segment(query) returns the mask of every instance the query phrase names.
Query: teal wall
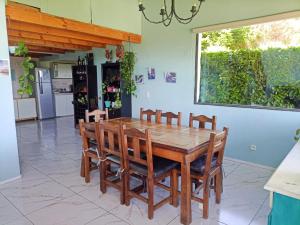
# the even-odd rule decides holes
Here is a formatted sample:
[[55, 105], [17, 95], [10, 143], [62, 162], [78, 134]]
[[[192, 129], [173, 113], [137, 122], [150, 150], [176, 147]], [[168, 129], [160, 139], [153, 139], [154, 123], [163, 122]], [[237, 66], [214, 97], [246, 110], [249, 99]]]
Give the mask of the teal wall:
[[[226, 155], [234, 158], [256, 163], [274, 167], [278, 165], [294, 144], [293, 137], [296, 129], [300, 127], [300, 113], [298, 112], [226, 107], [198, 105], [194, 105], [195, 63], [195, 34], [191, 33], [191, 28], [213, 24], [245, 19], [277, 13], [296, 10], [300, 10], [300, 0], [266, 0], [262, 1], [258, 0], [249, 1], [243, 0], [211, 0], [203, 2], [203, 7], [195, 20], [190, 25], [182, 25], [174, 20], [171, 26], [167, 28], [161, 25], [153, 25], [143, 20], [142, 27], [143, 43], [134, 47], [138, 58], [136, 70], [136, 74], [143, 74], [146, 76], [148, 67], [155, 67], [157, 76], [156, 80], [149, 80], [145, 79], [145, 84], [138, 85], [138, 97], [133, 99], [133, 108], [134, 116], [138, 117], [140, 107], [156, 109], [156, 108], [175, 112], [182, 111], [184, 116], [184, 123], [187, 124], [189, 112], [198, 114], [213, 115], [217, 115], [217, 123], [219, 130], [224, 126], [229, 127], [229, 139], [226, 151]], [[147, 11], [152, 13], [152, 15], [156, 14], [161, 6], [161, 0], [143, 1]], [[165, 71], [177, 72], [177, 84], [169, 84], [164, 82], [163, 75]], [[176, 1], [181, 4], [176, 7], [181, 10], [180, 14], [184, 15], [190, 7], [189, 1]], [[254, 143], [257, 147], [257, 151], [250, 151], [249, 146]]]
[[[33, 6], [41, 9], [43, 12], [58, 16], [72, 19], [84, 22], [91, 23], [91, 17], [94, 24], [139, 34], [141, 33], [141, 16], [138, 10], [138, 2], [135, 0], [62, 0], [13, 0], [13, 1]], [[92, 14], [91, 16], [90, 9], [92, 9]]]
[[[0, 75], [0, 114], [1, 122], [0, 127], [1, 131], [0, 140], [0, 183], [6, 180], [11, 179], [20, 175], [18, 152], [15, 123], [13, 103], [12, 84], [10, 75], [6, 76]], [[5, 0], [0, 0], [0, 60], [4, 59], [9, 60], [8, 45], [6, 25], [5, 10]]]

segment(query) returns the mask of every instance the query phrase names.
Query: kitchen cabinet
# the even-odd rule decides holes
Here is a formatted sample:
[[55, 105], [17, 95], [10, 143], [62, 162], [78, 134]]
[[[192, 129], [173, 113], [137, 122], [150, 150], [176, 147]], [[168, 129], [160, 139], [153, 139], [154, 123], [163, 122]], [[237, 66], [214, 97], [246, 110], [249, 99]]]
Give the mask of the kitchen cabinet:
[[71, 93], [56, 93], [55, 96], [55, 100], [56, 116], [58, 117], [65, 116], [69, 116], [74, 114], [73, 103], [72, 105], [73, 98], [73, 94]]
[[72, 79], [72, 68], [73, 64], [63, 63], [54, 63], [53, 66], [53, 72], [54, 70], [53, 78], [59, 78]]
[[14, 99], [14, 108], [15, 120], [18, 120], [19, 119], [18, 110], [18, 104], [16, 99]]
[[25, 98], [23, 99], [15, 99], [14, 101], [15, 119], [17, 120], [21, 120], [36, 119], [37, 115], [36, 106], [36, 102], [35, 98]]

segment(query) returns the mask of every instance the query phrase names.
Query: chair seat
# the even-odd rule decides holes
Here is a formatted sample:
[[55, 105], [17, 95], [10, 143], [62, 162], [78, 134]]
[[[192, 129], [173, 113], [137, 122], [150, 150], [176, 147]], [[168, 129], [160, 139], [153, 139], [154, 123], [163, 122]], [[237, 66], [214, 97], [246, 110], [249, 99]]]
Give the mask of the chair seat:
[[[199, 157], [199, 158], [192, 162], [190, 167], [191, 171], [191, 172], [196, 173], [202, 175], [203, 175], [205, 170], [206, 158], [208, 156], [204, 155], [202, 156]], [[212, 168], [216, 167], [217, 165], [217, 156], [214, 155], [212, 160], [211, 167]]]
[[[153, 157], [153, 171], [154, 177], [158, 177], [163, 174], [170, 171], [175, 168], [178, 164], [179, 163], [170, 160], [158, 157]], [[137, 163], [131, 162], [130, 164], [130, 168], [135, 171], [144, 176], [147, 176], [148, 174], [148, 170], [147, 166], [142, 165]]]
[[120, 157], [119, 157], [115, 155], [108, 155], [107, 158], [109, 160], [112, 162], [117, 163], [115, 164], [120, 164]]

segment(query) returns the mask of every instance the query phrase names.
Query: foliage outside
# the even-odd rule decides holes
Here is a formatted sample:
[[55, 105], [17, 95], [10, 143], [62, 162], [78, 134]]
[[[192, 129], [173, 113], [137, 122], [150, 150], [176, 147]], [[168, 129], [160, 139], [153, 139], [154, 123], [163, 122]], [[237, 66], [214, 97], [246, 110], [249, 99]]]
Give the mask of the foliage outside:
[[28, 56], [28, 49], [23, 42], [19, 42], [18, 46], [15, 51], [15, 56], [19, 56], [24, 57], [24, 59], [22, 63], [23, 73], [19, 78], [18, 83], [19, 81], [19, 86], [18, 93], [21, 97], [22, 98], [25, 94], [29, 96], [32, 96], [33, 92], [33, 83], [35, 79], [34, 75], [30, 73], [32, 72], [30, 71], [34, 68], [34, 64], [31, 62], [31, 58], [32, 57]]
[[300, 108], [300, 46], [300, 38], [296, 40], [292, 35], [293, 30], [289, 31], [289, 35], [284, 35], [280, 33], [281, 23], [274, 24], [246, 27], [215, 32], [207, 32], [202, 34], [202, 38], [201, 45], [202, 49], [201, 60], [201, 78], [200, 103], [225, 104], [254, 105], [287, 108]]
[[134, 66], [135, 66], [136, 58], [135, 53], [127, 51], [126, 51], [122, 60], [120, 68], [121, 76], [124, 83], [124, 89], [126, 93], [131, 95], [135, 95], [137, 88], [136, 84], [133, 78]]

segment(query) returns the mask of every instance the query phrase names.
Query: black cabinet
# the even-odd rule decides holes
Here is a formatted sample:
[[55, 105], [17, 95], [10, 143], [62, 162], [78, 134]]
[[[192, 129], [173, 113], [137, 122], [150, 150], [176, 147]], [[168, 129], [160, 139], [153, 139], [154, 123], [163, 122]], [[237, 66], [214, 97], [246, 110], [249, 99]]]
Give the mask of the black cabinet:
[[84, 66], [72, 66], [73, 84], [73, 94], [74, 116], [74, 120], [75, 126], [79, 123], [79, 119], [85, 119], [85, 110], [94, 111], [92, 110], [98, 109], [98, 99], [97, 70], [97, 66], [89, 66], [84, 65]]
[[109, 118], [128, 117], [132, 117], [132, 108], [131, 95], [126, 94], [124, 90], [123, 83], [120, 72], [120, 63], [106, 63], [102, 65], [102, 92], [103, 108], [109, 108]]

